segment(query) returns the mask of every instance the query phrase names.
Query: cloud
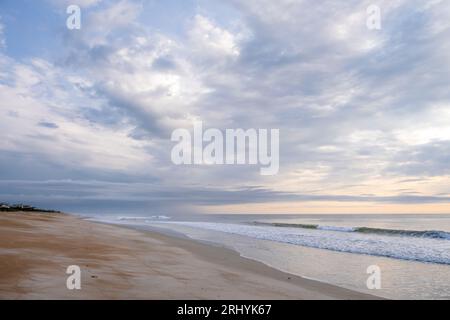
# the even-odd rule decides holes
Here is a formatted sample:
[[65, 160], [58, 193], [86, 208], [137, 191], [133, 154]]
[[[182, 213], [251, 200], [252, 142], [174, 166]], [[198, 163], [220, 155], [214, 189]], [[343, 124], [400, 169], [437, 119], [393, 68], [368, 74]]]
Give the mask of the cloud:
[[54, 123], [50, 122], [48, 122], [42, 121], [38, 123], [38, 125], [43, 127], [51, 129], [55, 129], [58, 128], [58, 125]]
[[194, 18], [193, 24], [189, 32], [190, 40], [194, 50], [194, 54], [199, 54], [203, 57], [206, 55], [216, 55], [222, 58], [229, 56], [234, 57], [239, 55], [238, 39], [238, 35], [235, 35], [228, 31], [219, 27], [206, 17], [201, 15], [196, 15]]
[[446, 176], [450, 175], [450, 169], [449, 165], [450, 161], [450, 140], [445, 141], [439, 141], [410, 147], [402, 151], [395, 155], [394, 160], [388, 170], [388, 171], [393, 172], [407, 176]]
[[[429, 2], [398, 0], [377, 2], [382, 9], [382, 30], [366, 29], [366, 8], [373, 2], [352, 0], [347, 2], [323, 1], [320, 5], [305, 1], [250, 1], [211, 2], [207, 7], [190, 11], [177, 23], [182, 30], [155, 27], [154, 21], [145, 16], [146, 2], [122, 1], [84, 1], [82, 32], [62, 31], [64, 46], [52, 57], [18, 60], [5, 54], [0, 56], [0, 99], [1, 125], [7, 133], [0, 143], [0, 161], [15, 172], [16, 178], [27, 180], [25, 173], [41, 181], [47, 175], [56, 180], [70, 178], [76, 181], [122, 181], [115, 186], [117, 193], [98, 195], [96, 190], [71, 183], [72, 191], [80, 190], [80, 198], [90, 203], [120, 199], [129, 206], [134, 201], [162, 206], [168, 203], [183, 202], [193, 206], [280, 201], [337, 201], [415, 203], [445, 202], [449, 199], [435, 196], [448, 191], [443, 185], [448, 180], [449, 100], [448, 80], [450, 71], [448, 19], [450, 15], [450, 4], [440, 1]], [[206, 128], [280, 128], [281, 173], [274, 177], [261, 177], [256, 166], [236, 166], [176, 167], [170, 161], [170, 132], [177, 127], [190, 128], [193, 120], [202, 120]], [[14, 174], [4, 169], [1, 178], [14, 180]], [[17, 163], [8, 164], [13, 157], [21, 158]], [[257, 190], [244, 189], [249, 185], [259, 186]], [[121, 189], [125, 197], [116, 197]]]
[[0, 196], [5, 200], [13, 203], [26, 201], [35, 205], [61, 209], [66, 210], [80, 209], [92, 213], [93, 208], [103, 210], [108, 209], [108, 212], [127, 212], [131, 208], [137, 211], [146, 213], [150, 206], [153, 214], [167, 213], [171, 215], [180, 215], [198, 212], [198, 207], [207, 206], [233, 205], [237, 204], [292, 203], [324, 202], [343, 203], [349, 202], [377, 204], [407, 204], [446, 203], [450, 202], [450, 197], [443, 196], [401, 195], [379, 197], [368, 195], [320, 195], [285, 193], [271, 190], [256, 186], [231, 189], [196, 187], [192, 188], [169, 186], [163, 184], [134, 182], [114, 182], [90, 180], [77, 181], [73, 180], [43, 180], [39, 181], [15, 180], [11, 181], [3, 180], [0, 184]]
[[193, 117], [196, 101], [207, 89], [200, 80], [184, 52], [185, 48], [182, 44], [161, 33], [150, 32], [136, 22], [139, 7], [137, 4], [120, 1], [103, 10], [92, 12], [88, 18], [87, 32], [82, 35], [74, 35], [71, 39], [68, 53], [64, 61], [64, 67], [69, 67], [81, 77], [89, 77], [89, 88], [97, 97], [105, 100], [110, 108], [121, 110], [136, 127], [135, 136], [167, 138], [173, 128], [191, 123], [188, 118]]
[[[0, 107], [1, 118], [0, 122], [5, 133], [0, 143], [0, 148], [3, 156], [5, 152], [21, 152], [25, 154], [33, 154], [37, 157], [44, 156], [48, 161], [56, 162], [69, 168], [93, 168], [109, 170], [128, 171], [130, 167], [135, 167], [131, 171], [144, 169], [151, 161], [151, 156], [144, 151], [148, 143], [129, 138], [127, 128], [113, 128], [90, 122], [80, 116], [86, 107], [84, 103], [89, 103], [91, 108], [96, 108], [95, 101], [91, 100], [86, 101], [86, 97], [75, 86], [64, 71], [45, 61], [36, 59], [25, 64], [15, 62], [7, 58], [1, 59], [1, 67], [5, 72], [5, 79], [0, 86], [0, 99], [7, 102]], [[52, 132], [47, 132], [48, 128], [53, 128]]]

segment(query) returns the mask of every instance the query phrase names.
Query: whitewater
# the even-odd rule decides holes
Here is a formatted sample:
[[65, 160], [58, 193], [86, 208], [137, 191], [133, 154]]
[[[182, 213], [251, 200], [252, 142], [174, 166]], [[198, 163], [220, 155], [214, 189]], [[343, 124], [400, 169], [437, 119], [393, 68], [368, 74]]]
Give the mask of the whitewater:
[[[172, 224], [207, 230], [216, 231], [258, 239], [328, 250], [358, 254], [387, 257], [391, 258], [441, 264], [450, 264], [450, 241], [445, 234], [441, 237], [414, 236], [414, 233], [387, 233], [377, 230], [365, 233], [364, 231], [358, 232], [356, 228], [340, 228], [323, 226], [309, 227], [298, 227], [242, 224], [230, 223], [175, 221], [157, 221], [159, 225]], [[154, 222], [147, 221], [150, 225]]]

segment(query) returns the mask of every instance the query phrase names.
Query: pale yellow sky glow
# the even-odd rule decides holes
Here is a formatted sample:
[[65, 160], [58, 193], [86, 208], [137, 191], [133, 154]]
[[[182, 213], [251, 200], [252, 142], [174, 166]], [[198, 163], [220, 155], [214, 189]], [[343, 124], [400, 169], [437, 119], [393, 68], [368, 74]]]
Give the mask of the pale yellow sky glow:
[[436, 204], [397, 204], [375, 203], [347, 202], [281, 202], [279, 203], [267, 203], [255, 204], [235, 205], [213, 206], [207, 206], [202, 208], [204, 213], [219, 214], [223, 213], [242, 214], [450, 214], [450, 203]]

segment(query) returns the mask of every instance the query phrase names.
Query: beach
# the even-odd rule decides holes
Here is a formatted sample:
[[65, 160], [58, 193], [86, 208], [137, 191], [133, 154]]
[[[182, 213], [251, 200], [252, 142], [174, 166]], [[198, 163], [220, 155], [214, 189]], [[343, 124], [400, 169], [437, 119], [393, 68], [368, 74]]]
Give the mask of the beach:
[[[0, 214], [0, 299], [375, 299], [373, 296], [289, 274], [270, 267], [262, 263], [241, 257], [236, 251], [188, 239], [174, 237], [156, 232], [140, 231], [117, 226], [90, 222], [72, 215], [52, 213], [41, 213], [5, 212]], [[81, 290], [69, 290], [66, 286], [67, 277], [66, 268], [75, 264], [81, 268]]]

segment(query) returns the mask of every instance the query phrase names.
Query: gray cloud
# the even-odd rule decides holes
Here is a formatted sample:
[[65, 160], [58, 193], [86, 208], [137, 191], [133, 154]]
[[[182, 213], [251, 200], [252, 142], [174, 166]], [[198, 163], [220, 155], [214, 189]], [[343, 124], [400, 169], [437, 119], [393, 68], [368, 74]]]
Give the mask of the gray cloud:
[[[222, 12], [203, 12], [182, 22], [184, 33], [175, 36], [166, 30], [156, 30], [150, 21], [143, 22], [138, 19], [142, 3], [131, 1], [86, 1], [86, 19], [82, 33], [61, 31], [65, 46], [52, 63], [20, 62], [3, 55], [6, 76], [2, 74], [0, 91], [11, 105], [3, 107], [5, 114], [15, 113], [25, 132], [5, 140], [0, 153], [1, 175], [3, 181], [65, 179], [76, 181], [53, 186], [51, 197], [43, 191], [50, 185], [18, 183], [11, 195], [6, 191], [14, 184], [0, 185], [0, 194], [17, 198], [21, 191], [37, 201], [67, 203], [74, 209], [78, 200], [88, 206], [103, 208], [108, 206], [133, 207], [151, 205], [162, 209], [167, 206], [173, 209], [182, 203], [194, 206], [285, 201], [336, 201], [394, 203], [444, 203], [450, 199], [434, 196], [444, 190], [438, 184], [425, 195], [418, 183], [435, 176], [445, 177], [450, 173], [448, 120], [450, 65], [447, 52], [450, 48], [450, 31], [445, 27], [450, 16], [450, 6], [443, 2], [424, 3], [420, 1], [382, 1], [382, 31], [368, 30], [365, 25], [365, 9], [372, 1], [324, 1], [319, 5], [307, 1], [220, 1], [234, 13], [237, 21], [223, 17], [215, 20]], [[176, 127], [190, 127], [192, 118], [202, 119], [206, 127], [227, 128], [280, 128], [281, 174], [271, 179], [261, 177], [254, 166], [176, 167], [170, 161], [170, 133]], [[26, 97], [29, 109], [38, 104], [43, 115], [27, 114], [18, 97]], [[92, 181], [109, 181], [102, 193]], [[217, 1], [207, 8], [215, 9]]]
[[39, 126], [47, 128], [52, 129], [58, 128], [58, 125], [54, 123], [50, 122], [42, 121], [38, 123]]
[[33, 204], [51, 207], [58, 205], [65, 210], [73, 210], [82, 204], [84, 210], [99, 208], [120, 211], [131, 206], [136, 210], [144, 212], [150, 208], [161, 213], [168, 212], [175, 214], [192, 212], [194, 206], [286, 202], [332, 201], [337, 202], [361, 202], [398, 204], [425, 203], [450, 203], [450, 196], [427, 196], [411, 194], [402, 194], [391, 196], [355, 195], [351, 196], [345, 195], [322, 195], [300, 194], [273, 191], [262, 187], [242, 187], [236, 190], [226, 190], [219, 188], [208, 188], [202, 187], [192, 188], [167, 186], [151, 183], [108, 182], [87, 180], [83, 181], [62, 180], [36, 181], [13, 181], [3, 180], [0, 184], [0, 189], [5, 190], [0, 195], [3, 200], [11, 202], [22, 202], [26, 199]]
[[438, 142], [434, 142], [409, 148], [400, 152], [395, 156], [391, 166], [386, 170], [406, 176], [443, 176], [450, 175], [450, 141], [440, 141]]

